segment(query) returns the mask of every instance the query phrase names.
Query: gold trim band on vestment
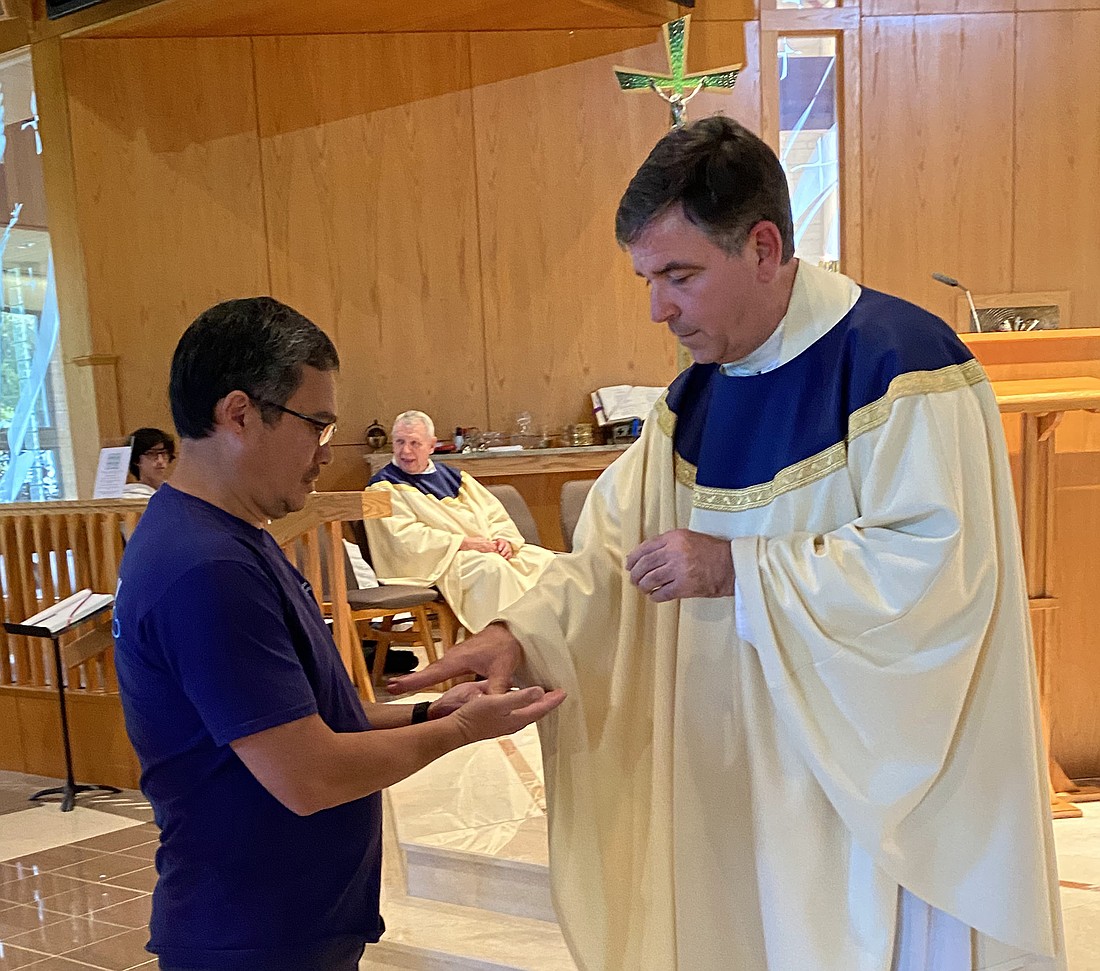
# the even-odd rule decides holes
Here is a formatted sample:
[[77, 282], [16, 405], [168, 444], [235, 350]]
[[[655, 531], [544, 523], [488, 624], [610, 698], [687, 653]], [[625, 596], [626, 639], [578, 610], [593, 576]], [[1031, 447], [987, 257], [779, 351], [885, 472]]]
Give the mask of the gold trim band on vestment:
[[659, 429], [671, 439], [673, 436], [677, 419], [675, 414], [671, 411], [667, 404], [667, 389], [657, 401], [654, 406], [655, 415]]
[[847, 442], [839, 442], [829, 448], [782, 470], [769, 482], [741, 489], [729, 489], [695, 486], [693, 504], [695, 508], [718, 511], [735, 511], [760, 507], [768, 504], [780, 495], [822, 478], [847, 464]]
[[894, 378], [883, 397], [859, 409], [849, 417], [848, 442], [886, 422], [890, 409], [895, 401], [903, 397], [921, 394], [943, 393], [972, 386], [986, 380], [985, 372], [977, 360], [973, 359], [962, 364], [949, 366], [933, 371], [914, 371]]
[[443, 503], [456, 503], [459, 497], [466, 488], [465, 473], [460, 470], [460, 486], [458, 494], [455, 496], [438, 497], [430, 493], [426, 493], [410, 484], [402, 482], [393, 482], [389, 480], [381, 480], [366, 488], [374, 488], [378, 486], [385, 486], [396, 490], [406, 490], [413, 493], [435, 499]]
[[696, 485], [697, 467], [683, 458], [678, 454], [674, 453], [673, 457], [674, 461], [674, 474], [677, 481], [686, 487], [694, 489]]
[[[698, 509], [729, 512], [757, 508], [767, 505], [780, 495], [817, 481], [846, 465], [848, 445], [857, 438], [885, 424], [893, 404], [902, 397], [949, 392], [978, 384], [986, 380], [985, 372], [976, 359], [932, 371], [916, 371], [900, 375], [892, 380], [885, 394], [875, 401], [859, 409], [850, 416], [846, 439], [783, 469], [770, 481], [749, 487], [730, 489], [700, 486], [695, 481], [697, 468], [678, 455], [674, 455], [676, 480], [694, 489], [693, 506]], [[675, 428], [675, 415], [666, 407], [659, 414], [659, 421], [667, 415]]]

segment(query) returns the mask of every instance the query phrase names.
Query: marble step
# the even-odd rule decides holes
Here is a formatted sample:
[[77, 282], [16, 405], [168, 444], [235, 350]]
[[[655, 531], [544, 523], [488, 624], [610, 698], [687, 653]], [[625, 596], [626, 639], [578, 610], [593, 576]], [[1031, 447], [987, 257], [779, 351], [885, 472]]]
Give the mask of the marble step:
[[[383, 834], [382, 911], [388, 929], [381, 943], [368, 947], [359, 971], [577, 971], [555, 920], [544, 920], [475, 906], [476, 900], [491, 902], [499, 897], [501, 884], [524, 887], [524, 881], [546, 880], [537, 865], [529, 865], [529, 872], [506, 860], [500, 880], [484, 859], [468, 860], [469, 854], [451, 849], [422, 853], [423, 846], [413, 846], [412, 867], [397, 834], [392, 793], [386, 793]], [[459, 903], [410, 894], [410, 868], [412, 885], [423, 891], [435, 888], [453, 895], [463, 880], [480, 879], [488, 883], [491, 893], [470, 894]]]
[[368, 948], [360, 965], [360, 971], [577, 971], [557, 925], [548, 922], [499, 914], [474, 908], [411, 897], [400, 899], [384, 899], [383, 910], [388, 929], [383, 941]]
[[556, 917], [552, 906], [548, 867], [544, 864], [498, 857], [473, 851], [459, 850], [416, 843], [401, 843], [406, 865], [406, 891], [409, 896], [462, 905], [506, 915], [556, 923]]

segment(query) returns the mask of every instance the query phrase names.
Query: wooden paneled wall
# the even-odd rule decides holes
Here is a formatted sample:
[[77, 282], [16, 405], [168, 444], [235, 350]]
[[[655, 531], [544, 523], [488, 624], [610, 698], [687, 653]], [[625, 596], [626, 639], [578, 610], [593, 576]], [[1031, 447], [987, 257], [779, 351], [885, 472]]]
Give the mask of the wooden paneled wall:
[[189, 320], [220, 299], [270, 292], [251, 44], [247, 38], [191, 39], [63, 42], [62, 57], [68, 92], [77, 212], [84, 257], [94, 353], [118, 356], [120, 428], [100, 428], [101, 437], [115, 437], [145, 424], [171, 428], [167, 402], [167, 376], [172, 350]]
[[952, 320], [956, 292], [930, 279], [934, 270], [956, 277], [974, 291], [990, 293], [1064, 289], [1072, 292], [1074, 324], [1100, 327], [1100, 223], [1095, 216], [1100, 210], [1100, 97], [1089, 67], [1100, 48], [1100, 2], [1096, 0], [1029, 0], [1026, 11], [1014, 12], [1013, 0], [866, 0], [862, 25], [864, 280], [870, 285], [905, 296]]
[[[270, 292], [308, 314], [334, 337], [343, 359], [336, 468], [322, 484], [327, 488], [363, 484], [362, 439], [366, 425], [415, 406], [432, 414], [443, 431], [457, 424], [512, 430], [518, 412], [531, 412], [536, 430], [590, 418], [589, 391], [607, 383], [663, 384], [674, 376], [674, 344], [664, 330], [649, 323], [647, 297], [613, 238], [613, 215], [621, 189], [667, 125], [667, 107], [655, 97], [618, 93], [609, 70], [614, 62], [662, 69], [665, 54], [652, 29], [221, 38], [66, 39], [61, 46], [69, 101], [78, 209], [96, 353], [118, 355], [120, 425], [100, 435], [169, 421], [165, 390], [171, 351], [184, 327], [202, 308], [230, 296]], [[708, 64], [744, 61], [746, 32], [742, 21], [716, 20], [693, 31], [692, 47]], [[705, 111], [724, 109], [754, 125], [760, 111], [750, 71], [734, 96], [701, 95], [692, 106]]]

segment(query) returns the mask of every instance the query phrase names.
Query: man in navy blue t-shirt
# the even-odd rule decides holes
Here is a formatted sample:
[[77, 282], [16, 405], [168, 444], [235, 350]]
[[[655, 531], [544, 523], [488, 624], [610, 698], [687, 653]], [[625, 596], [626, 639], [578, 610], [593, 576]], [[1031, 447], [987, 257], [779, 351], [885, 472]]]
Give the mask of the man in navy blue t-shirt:
[[173, 357], [169, 398], [182, 449], [173, 481], [152, 497], [123, 558], [115, 613], [116, 663], [128, 731], [142, 765], [142, 785], [162, 829], [149, 949], [159, 955], [161, 968], [200, 971], [349, 971], [356, 967], [365, 943], [377, 941], [384, 928], [378, 910], [381, 856], [381, 790], [463, 744], [516, 731], [560, 704], [563, 694], [537, 689], [490, 695], [478, 684], [461, 685], [428, 706], [362, 705], [306, 583], [263, 528], [266, 523], [303, 507], [323, 464], [328, 463], [335, 422], [337, 353], [328, 337], [302, 315], [268, 297], [221, 303], [202, 314], [183, 335]]

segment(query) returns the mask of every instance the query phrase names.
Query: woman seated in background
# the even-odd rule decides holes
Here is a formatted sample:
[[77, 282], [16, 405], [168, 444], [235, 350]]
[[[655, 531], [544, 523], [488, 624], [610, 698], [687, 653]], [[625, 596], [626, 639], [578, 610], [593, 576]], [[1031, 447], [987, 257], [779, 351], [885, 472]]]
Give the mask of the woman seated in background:
[[175, 458], [175, 439], [158, 428], [138, 428], [130, 437], [132, 449], [129, 466], [129, 471], [136, 481], [127, 483], [122, 494], [122, 498], [150, 498], [162, 484], [167, 480], [170, 466]]

